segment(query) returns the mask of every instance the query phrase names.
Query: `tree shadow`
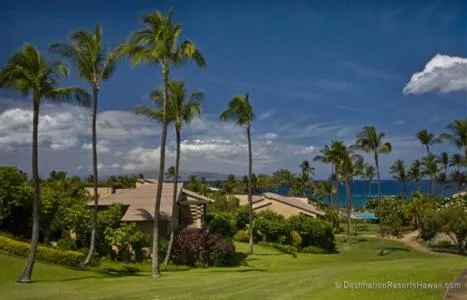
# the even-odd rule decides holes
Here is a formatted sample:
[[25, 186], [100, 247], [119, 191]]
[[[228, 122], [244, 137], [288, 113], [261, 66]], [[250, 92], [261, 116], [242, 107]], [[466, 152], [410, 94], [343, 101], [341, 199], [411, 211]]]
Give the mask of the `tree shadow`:
[[[386, 256], [398, 251], [406, 252], [410, 252], [410, 250], [406, 248], [402, 247], [385, 247], [384, 250], [384, 252], [382, 256]], [[373, 248], [379, 250], [381, 249], [379, 248]]]

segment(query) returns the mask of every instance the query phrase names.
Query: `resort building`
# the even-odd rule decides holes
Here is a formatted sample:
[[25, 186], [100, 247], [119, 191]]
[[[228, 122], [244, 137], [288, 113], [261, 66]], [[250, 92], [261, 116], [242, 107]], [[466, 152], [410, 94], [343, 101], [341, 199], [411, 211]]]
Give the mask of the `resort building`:
[[[157, 180], [149, 179], [138, 179], [136, 188], [124, 189], [100, 188], [99, 193], [104, 192], [100, 194], [99, 203], [99, 208], [104, 209], [112, 204], [121, 203], [125, 208], [125, 212], [122, 217], [122, 221], [136, 223], [138, 229], [145, 233], [148, 237], [152, 236], [154, 209], [155, 200], [157, 189]], [[178, 183], [175, 209], [173, 209], [173, 196], [174, 184], [164, 182], [162, 189], [162, 193], [160, 209], [160, 230], [161, 234], [165, 235], [169, 233], [169, 226], [171, 218], [176, 218], [176, 223], [179, 228], [193, 227], [200, 228], [204, 225], [206, 213], [206, 204], [213, 201], [213, 200], [183, 188], [183, 183]], [[88, 189], [92, 196], [92, 188]], [[89, 201], [89, 205], [93, 205], [93, 201]]]
[[[301, 214], [306, 215], [313, 217], [319, 217], [324, 216], [325, 213], [316, 207], [308, 203], [308, 198], [302, 198], [283, 196], [273, 193], [264, 193], [263, 195], [257, 196], [252, 196], [253, 208], [254, 212], [259, 212], [264, 210], [268, 210], [282, 215], [285, 217], [288, 217]], [[239, 199], [239, 205], [248, 205], [248, 195], [233, 195]]]

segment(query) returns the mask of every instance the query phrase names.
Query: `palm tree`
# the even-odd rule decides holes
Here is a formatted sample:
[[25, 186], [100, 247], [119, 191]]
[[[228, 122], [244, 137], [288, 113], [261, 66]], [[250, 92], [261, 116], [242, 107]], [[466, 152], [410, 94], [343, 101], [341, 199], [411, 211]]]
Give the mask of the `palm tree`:
[[[379, 165], [379, 154], [386, 154], [392, 151], [392, 145], [388, 142], [384, 142], [385, 136], [385, 132], [378, 133], [374, 126], [365, 126], [362, 130], [357, 136], [356, 146], [362, 150], [367, 153], [373, 153], [374, 157], [377, 179], [378, 198], [382, 197], [381, 196], [381, 181]], [[381, 246], [380, 255], [384, 255], [384, 240], [382, 234], [383, 225], [382, 222], [382, 218], [380, 218], [380, 222], [381, 239], [380, 237]]]
[[403, 160], [396, 160], [390, 168], [390, 174], [393, 174], [393, 178], [401, 182], [401, 187], [399, 192], [402, 193], [402, 190], [405, 194], [406, 190], [405, 184], [407, 177], [406, 167]]
[[33, 195], [33, 211], [32, 215], [33, 219], [31, 245], [31, 250], [26, 264], [17, 281], [19, 283], [23, 283], [30, 282], [36, 255], [37, 246], [39, 237], [40, 195], [38, 163], [38, 130], [40, 102], [47, 100], [57, 103], [70, 102], [75, 99], [78, 104], [89, 105], [89, 99], [88, 95], [84, 90], [74, 87], [58, 87], [60, 78], [68, 76], [68, 66], [59, 62], [48, 63], [44, 57], [37, 48], [30, 44], [25, 44], [22, 48], [12, 55], [9, 59], [6, 66], [0, 70], [0, 87], [17, 91], [25, 95], [32, 94], [33, 114], [32, 147], [32, 179], [34, 192]]
[[430, 146], [441, 142], [441, 140], [437, 138], [435, 138], [433, 133], [429, 132], [425, 129], [421, 129], [421, 130], [417, 132], [416, 136], [420, 143], [426, 147], [427, 154], [430, 154]]
[[458, 153], [456, 153], [451, 156], [451, 157], [449, 165], [451, 167], [455, 167], [457, 171], [460, 171], [461, 167], [465, 166], [465, 161], [466, 163], [467, 159], [464, 159], [462, 155]]
[[439, 171], [438, 164], [439, 162], [437, 157], [433, 154], [430, 154], [425, 157], [423, 157], [421, 162], [422, 172], [423, 175], [429, 176], [430, 180], [430, 194], [434, 195], [434, 183], [435, 179], [437, 176]]
[[320, 181], [316, 186], [315, 191], [314, 189], [314, 194], [318, 195], [322, 197], [327, 197], [328, 199], [329, 204], [331, 204], [331, 198], [333, 194], [334, 196], [335, 190], [334, 184], [332, 180], [327, 180], [329, 181]]
[[463, 148], [464, 150], [464, 156], [466, 160], [467, 158], [467, 119], [464, 119], [460, 120], [456, 120], [451, 123], [446, 127], [449, 131], [450, 132], [441, 134], [441, 139], [447, 140], [451, 142], [459, 149]]
[[305, 194], [310, 187], [312, 178], [315, 174], [315, 167], [311, 166], [308, 160], [304, 160], [300, 165], [301, 172], [301, 176], [299, 180], [301, 184], [302, 193]]
[[[204, 92], [196, 91], [189, 96], [185, 88], [184, 81], [171, 81], [169, 84], [169, 98], [167, 104], [167, 117], [166, 122], [174, 124], [176, 139], [176, 160], [175, 167], [170, 167], [167, 173], [170, 171], [171, 176], [174, 180], [174, 185], [172, 204], [172, 212], [176, 211], [180, 158], [181, 132], [183, 125], [191, 122], [193, 118], [201, 113], [201, 107], [200, 103], [204, 96]], [[135, 109], [135, 113], [139, 115], [143, 115], [154, 120], [162, 122], [163, 89], [157, 89], [151, 92], [150, 98], [159, 108], [153, 109], [147, 106], [139, 106]], [[163, 263], [167, 265], [170, 258], [176, 227], [176, 221], [174, 217], [171, 220], [171, 227], [170, 238], [167, 252]]]
[[337, 172], [344, 180], [345, 184], [347, 208], [347, 234], [350, 235], [350, 224], [352, 205], [352, 199], [351, 182], [353, 181], [353, 177], [359, 174], [360, 170], [360, 167], [363, 163], [363, 157], [359, 155], [354, 153], [353, 147], [345, 147], [339, 153], [339, 160], [337, 166]]
[[422, 179], [423, 175], [421, 168], [421, 163], [419, 160], [415, 160], [411, 165], [407, 175], [409, 179], [415, 182], [416, 190], [419, 190], [420, 186], [419, 185], [420, 180]]
[[375, 169], [373, 165], [367, 165], [364, 170], [363, 177], [367, 179], [368, 179], [368, 193], [370, 196], [371, 192], [371, 185], [372, 181], [375, 176]]
[[116, 54], [112, 51], [106, 51], [102, 38], [102, 29], [100, 25], [96, 25], [94, 33], [92, 33], [80, 30], [75, 32], [70, 35], [70, 43], [55, 43], [50, 46], [49, 51], [60, 55], [66, 59], [75, 66], [78, 71], [81, 78], [91, 86], [92, 94], [92, 124], [91, 128], [92, 134], [92, 157], [93, 179], [94, 201], [94, 208], [92, 216], [92, 225], [90, 245], [89, 251], [83, 265], [87, 265], [91, 260], [92, 256], [95, 250], [98, 204], [98, 179], [97, 146], [97, 130], [96, 126], [97, 118], [98, 97], [102, 82], [108, 80], [114, 72], [116, 67]]
[[201, 53], [193, 41], [189, 40], [185, 40], [180, 43], [179, 39], [182, 32], [182, 26], [178, 24], [173, 24], [172, 17], [173, 9], [169, 9], [168, 15], [166, 17], [159, 11], [143, 15], [142, 17], [145, 28], [132, 33], [128, 42], [119, 46], [117, 52], [119, 56], [128, 55], [133, 66], [142, 63], [154, 65], [161, 64], [163, 82], [162, 127], [160, 149], [160, 159], [155, 203], [153, 229], [152, 266], [152, 274], [154, 278], [160, 276], [159, 259], [159, 215], [165, 166], [165, 153], [167, 133], [167, 105], [169, 97], [169, 75], [171, 66], [179, 67], [184, 63], [188, 61], [195, 61], [200, 69], [206, 65], [205, 61]]
[[454, 170], [456, 171], [451, 172], [450, 176], [449, 176], [451, 180], [457, 184], [458, 190], [459, 191], [460, 191], [464, 188], [463, 187], [467, 180], [467, 177], [465, 172], [462, 172], [458, 170]]
[[230, 119], [234, 119], [237, 125], [242, 126], [242, 125], [246, 126], [246, 132], [248, 140], [248, 159], [249, 163], [248, 174], [248, 192], [249, 214], [249, 254], [253, 254], [253, 218], [252, 195], [251, 185], [252, 173], [252, 160], [251, 137], [251, 124], [254, 118], [254, 112], [252, 107], [249, 101], [249, 95], [247, 94], [243, 96], [236, 96], [229, 102], [227, 110], [221, 113], [220, 119], [225, 121]]
[[439, 174], [437, 179], [439, 184], [440, 183], [443, 187], [443, 194], [444, 194], [447, 187], [447, 185], [446, 187], [448, 175], [447, 172], [450, 162], [450, 158], [448, 153], [447, 152], [443, 152], [439, 155], [438, 159], [439, 161], [442, 166], [443, 173]]

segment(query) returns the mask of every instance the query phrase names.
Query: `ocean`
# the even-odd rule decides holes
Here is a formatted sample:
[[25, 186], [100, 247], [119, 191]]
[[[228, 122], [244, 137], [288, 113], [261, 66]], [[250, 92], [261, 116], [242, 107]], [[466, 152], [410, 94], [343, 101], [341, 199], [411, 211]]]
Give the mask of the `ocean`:
[[[358, 209], [363, 208], [368, 199], [377, 195], [377, 182], [373, 180], [370, 187], [367, 180], [354, 180], [352, 187], [352, 207]], [[399, 182], [395, 180], [382, 180], [381, 183], [382, 196], [390, 196], [399, 195], [401, 187]], [[345, 186], [344, 182], [340, 182], [337, 203], [335, 203], [335, 197], [331, 199], [333, 203], [345, 208], [346, 202]], [[429, 185], [430, 181], [425, 180], [419, 182], [421, 192], [429, 193]], [[407, 182], [405, 194], [411, 195], [416, 188], [415, 182]], [[289, 186], [283, 186], [272, 191], [281, 195], [287, 195], [290, 188]], [[434, 191], [436, 195], [443, 195], [443, 187], [435, 182]], [[452, 185], [446, 190], [445, 195], [450, 196], [457, 191], [456, 185]], [[317, 198], [310, 195], [310, 198]]]

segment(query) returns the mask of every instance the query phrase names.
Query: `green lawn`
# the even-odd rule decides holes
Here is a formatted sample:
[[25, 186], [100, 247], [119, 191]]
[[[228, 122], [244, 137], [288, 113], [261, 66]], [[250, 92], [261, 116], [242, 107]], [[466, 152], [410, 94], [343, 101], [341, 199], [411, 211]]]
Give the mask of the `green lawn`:
[[[379, 242], [372, 239], [368, 240], [355, 238], [351, 243], [339, 245], [340, 254], [320, 255], [302, 254], [295, 258], [290, 255], [280, 253], [275, 250], [259, 246], [255, 248], [256, 254], [247, 259], [246, 266], [231, 268], [215, 268], [165, 272], [160, 279], [152, 279], [148, 274], [130, 275], [100, 271], [80, 271], [39, 263], [35, 266], [34, 283], [29, 285], [20, 285], [13, 283], [24, 263], [24, 259], [0, 255], [0, 299], [187, 299], [421, 299], [441, 299], [445, 289], [350, 289], [336, 288], [336, 283], [364, 281], [369, 282], [449, 282], [454, 280], [462, 269], [467, 266], [467, 260], [462, 258], [436, 257], [408, 250], [400, 242], [386, 241], [389, 254], [383, 257], [377, 256]], [[246, 251], [246, 244], [237, 244], [237, 250]]]

